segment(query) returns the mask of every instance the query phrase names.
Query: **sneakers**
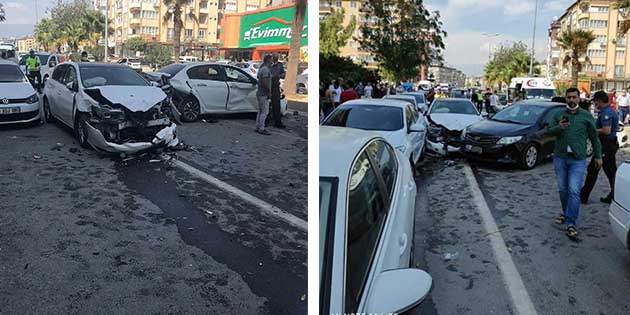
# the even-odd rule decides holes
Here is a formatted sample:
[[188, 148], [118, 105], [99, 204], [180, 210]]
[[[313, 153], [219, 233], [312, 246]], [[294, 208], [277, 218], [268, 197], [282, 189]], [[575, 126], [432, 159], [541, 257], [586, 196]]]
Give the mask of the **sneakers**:
[[610, 194], [605, 197], [600, 198], [600, 200], [602, 203], [611, 204], [612, 200], [613, 199], [612, 194]]
[[255, 130], [258, 133], [264, 135], [271, 135], [271, 133], [270, 133], [266, 130], [257, 130], [259, 129]]

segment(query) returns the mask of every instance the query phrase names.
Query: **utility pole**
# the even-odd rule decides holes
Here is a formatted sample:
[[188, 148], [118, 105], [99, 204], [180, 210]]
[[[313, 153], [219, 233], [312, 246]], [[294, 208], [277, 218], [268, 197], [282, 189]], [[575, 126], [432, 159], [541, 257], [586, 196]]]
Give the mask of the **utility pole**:
[[37, 0], [35, 0], [35, 15], [36, 19], [35, 21], [35, 25], [37, 25], [39, 20], [38, 15], [38, 4]]
[[535, 50], [534, 48], [535, 46], [536, 26], [537, 22], [537, 14], [538, 0], [536, 0], [535, 3], [534, 20], [533, 31], [532, 44], [532, 48], [530, 60], [530, 66], [529, 75], [533, 77], [533, 66]]
[[105, 48], [104, 61], [106, 64], [108, 61], [108, 2], [110, 2], [106, 0], [105, 3], [105, 40], [104, 44]]
[[491, 49], [492, 49], [491, 45], [490, 38], [495, 37], [497, 37], [501, 35], [497, 33], [482, 33], [482, 36], [488, 37], [489, 50], [488, 51], [488, 62], [490, 62], [491, 58]]

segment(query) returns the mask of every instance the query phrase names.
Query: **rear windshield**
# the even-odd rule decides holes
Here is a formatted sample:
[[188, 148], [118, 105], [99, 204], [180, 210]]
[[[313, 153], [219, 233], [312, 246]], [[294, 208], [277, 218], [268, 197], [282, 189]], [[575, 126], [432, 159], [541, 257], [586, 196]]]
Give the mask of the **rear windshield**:
[[25, 77], [22, 71], [17, 65], [13, 64], [14, 65], [0, 65], [0, 83], [5, 83], [24, 82], [26, 81]]
[[179, 72], [185, 67], [185, 65], [177, 63], [176, 63], [169, 65], [157, 71], [159, 72], [166, 73], [170, 75], [172, 77], [176, 75]]
[[148, 86], [149, 82], [132, 69], [127, 67], [113, 66], [96, 66], [80, 65], [80, 71], [82, 83], [85, 88], [108, 85], [127, 86]]
[[447, 113], [452, 114], [465, 114], [478, 115], [478, 113], [472, 102], [464, 99], [460, 99], [446, 100], [437, 99], [435, 100], [431, 110], [431, 114]]
[[355, 104], [357, 105], [342, 106], [335, 110], [323, 125], [354, 128], [368, 130], [393, 131], [402, 129], [404, 125], [403, 122], [403, 114], [402, 109], [397, 107], [373, 105]]

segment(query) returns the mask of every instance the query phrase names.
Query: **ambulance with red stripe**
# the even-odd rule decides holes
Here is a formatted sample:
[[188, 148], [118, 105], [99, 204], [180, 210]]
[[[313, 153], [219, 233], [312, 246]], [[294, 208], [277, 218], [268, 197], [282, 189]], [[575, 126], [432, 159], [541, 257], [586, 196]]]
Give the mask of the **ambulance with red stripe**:
[[511, 100], [518, 96], [519, 92], [524, 91], [526, 99], [549, 100], [556, 96], [555, 87], [552, 81], [546, 78], [534, 77], [518, 77], [512, 79], [509, 86], [509, 95]]

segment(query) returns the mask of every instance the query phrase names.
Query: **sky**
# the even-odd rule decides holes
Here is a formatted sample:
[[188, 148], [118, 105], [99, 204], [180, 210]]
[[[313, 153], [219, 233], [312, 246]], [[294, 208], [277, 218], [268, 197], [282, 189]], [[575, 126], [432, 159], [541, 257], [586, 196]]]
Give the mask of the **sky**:
[[[488, 60], [489, 50], [499, 45], [516, 41], [522, 41], [531, 49], [532, 38], [534, 23], [534, 11], [536, 0], [425, 0], [425, 6], [432, 11], [439, 10], [444, 29], [449, 33], [445, 40], [446, 48], [443, 55], [447, 65], [455, 67], [463, 71], [468, 75], [482, 75], [484, 65]], [[535, 58], [543, 63], [546, 59], [547, 49], [547, 31], [554, 18], [562, 15], [565, 11], [576, 0], [538, 0], [538, 10], [536, 26], [536, 39], [534, 43]], [[483, 34], [500, 34], [495, 37], [485, 37]]]
[[[517, 41], [522, 41], [531, 47], [533, 27], [535, 0], [425, 0], [426, 7], [433, 11], [438, 10], [441, 14], [445, 29], [448, 33], [444, 55], [446, 64], [460, 69], [468, 75], [482, 75], [483, 67], [488, 60], [489, 49], [495, 47], [499, 44]], [[34, 9], [36, 1], [40, 18], [47, 15], [47, 10], [56, 0], [0, 0], [4, 4], [7, 19], [5, 23], [0, 24], [0, 37], [16, 37], [32, 34], [35, 21]], [[535, 48], [535, 57], [540, 61], [544, 61], [546, 57], [547, 33], [548, 28], [554, 17], [559, 17], [574, 0], [539, 0]], [[499, 34], [499, 36], [489, 38], [482, 35], [484, 33]]]

